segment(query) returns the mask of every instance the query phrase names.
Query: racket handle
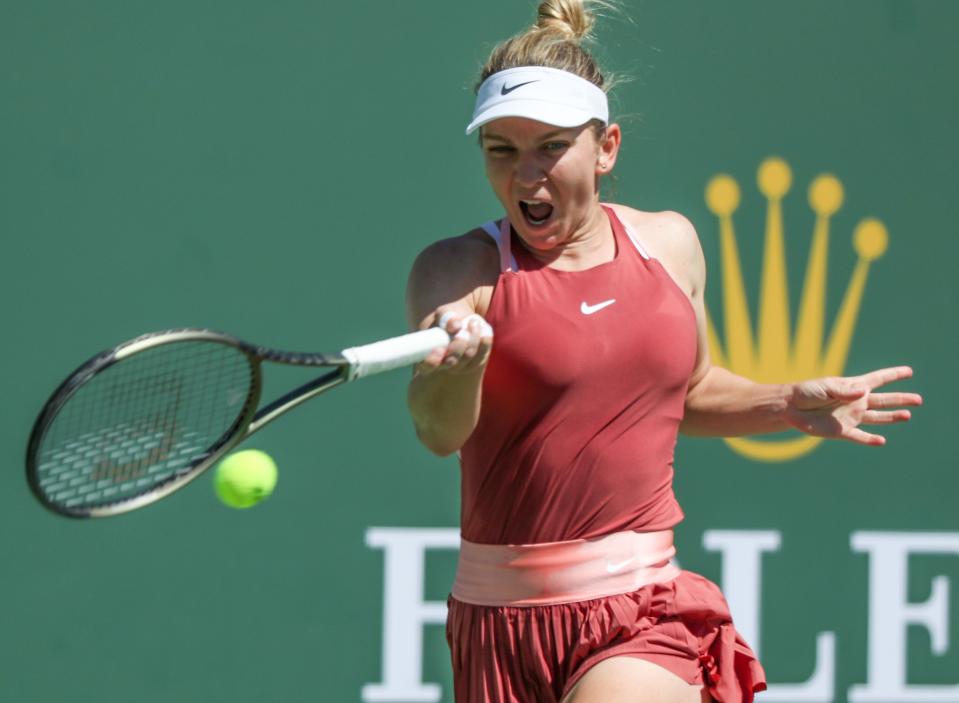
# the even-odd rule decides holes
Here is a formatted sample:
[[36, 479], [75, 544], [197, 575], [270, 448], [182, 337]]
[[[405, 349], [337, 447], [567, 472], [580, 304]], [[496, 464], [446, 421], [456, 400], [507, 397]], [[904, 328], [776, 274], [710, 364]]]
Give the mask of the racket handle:
[[437, 327], [428, 329], [373, 343], [343, 350], [342, 354], [350, 363], [346, 380], [352, 380], [420, 362], [427, 357], [432, 350], [441, 347], [446, 347], [450, 341], [450, 335], [444, 330]]

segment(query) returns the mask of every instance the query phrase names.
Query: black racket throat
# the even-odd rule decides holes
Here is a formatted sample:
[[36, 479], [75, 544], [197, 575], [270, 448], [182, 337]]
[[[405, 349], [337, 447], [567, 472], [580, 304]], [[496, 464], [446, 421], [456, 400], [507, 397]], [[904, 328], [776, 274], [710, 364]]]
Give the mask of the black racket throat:
[[345, 368], [336, 368], [311, 381], [292, 390], [263, 407], [255, 413], [250, 423], [246, 437], [257, 431], [276, 417], [323, 392], [348, 381]]

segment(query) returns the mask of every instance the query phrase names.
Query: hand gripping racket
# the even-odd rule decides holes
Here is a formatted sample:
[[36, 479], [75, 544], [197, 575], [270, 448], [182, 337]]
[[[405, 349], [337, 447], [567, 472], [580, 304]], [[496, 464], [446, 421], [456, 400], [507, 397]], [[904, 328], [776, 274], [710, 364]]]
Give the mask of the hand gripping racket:
[[[227, 335], [204, 329], [181, 329], [147, 334], [96, 355], [71, 374], [52, 395], [36, 420], [29, 440], [26, 463], [29, 486], [44, 506], [60, 514], [75, 517], [105, 517], [133, 510], [158, 500], [189, 482], [237, 445], [277, 417], [313, 397], [344, 382], [422, 361], [434, 348], [447, 346], [451, 338], [443, 329], [433, 328], [331, 354], [291, 353], [255, 346]], [[259, 408], [264, 361], [293, 365], [330, 368], [324, 374]]]

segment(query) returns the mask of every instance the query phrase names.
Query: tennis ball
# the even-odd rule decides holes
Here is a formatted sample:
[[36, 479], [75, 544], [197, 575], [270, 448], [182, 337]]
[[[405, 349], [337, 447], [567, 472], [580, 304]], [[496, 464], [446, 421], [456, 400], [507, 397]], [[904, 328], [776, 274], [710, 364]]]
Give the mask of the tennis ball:
[[268, 454], [259, 450], [251, 449], [230, 454], [219, 463], [214, 473], [214, 488], [218, 497], [225, 505], [235, 508], [246, 508], [251, 507], [270, 495], [274, 489], [277, 482], [278, 474], [276, 464]]

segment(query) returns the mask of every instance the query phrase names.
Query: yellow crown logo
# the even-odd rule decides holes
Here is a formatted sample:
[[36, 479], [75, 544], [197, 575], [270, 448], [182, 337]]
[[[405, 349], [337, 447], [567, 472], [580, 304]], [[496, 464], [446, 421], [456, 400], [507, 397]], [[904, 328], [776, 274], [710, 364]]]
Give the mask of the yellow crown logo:
[[[739, 184], [730, 176], [722, 173], [712, 178], [705, 189], [706, 206], [718, 217], [723, 291], [723, 315], [726, 349], [722, 347], [711, 317], [707, 312], [709, 351], [714, 362], [738, 374], [763, 383], [782, 383], [843, 373], [865, 287], [870, 263], [883, 255], [889, 242], [886, 228], [878, 219], [862, 219], [853, 230], [853, 243], [858, 259], [828, 339], [824, 344], [826, 286], [830, 218], [841, 208], [844, 196], [842, 183], [830, 173], [817, 176], [809, 186], [808, 201], [816, 217], [794, 338], [790, 338], [790, 319], [782, 203], [792, 184], [791, 170], [784, 160], [774, 157], [764, 160], [757, 172], [759, 190], [768, 201], [760, 295], [759, 322], [754, 338], [732, 218], [740, 203]], [[809, 453], [823, 440], [804, 435], [776, 441], [739, 437], [724, 440], [734, 451], [754, 460], [780, 463]]]

